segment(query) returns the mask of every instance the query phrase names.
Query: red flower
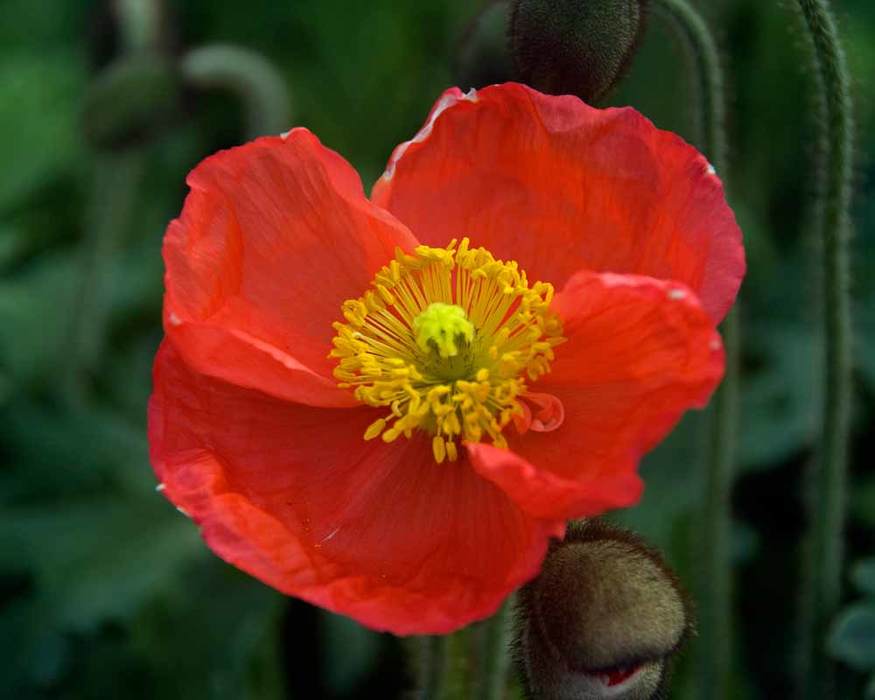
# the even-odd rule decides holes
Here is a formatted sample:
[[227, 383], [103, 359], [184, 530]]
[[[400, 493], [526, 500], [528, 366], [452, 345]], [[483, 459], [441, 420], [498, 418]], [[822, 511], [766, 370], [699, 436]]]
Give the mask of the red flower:
[[156, 357], [149, 423], [152, 462], [169, 498], [198, 523], [209, 546], [220, 556], [279, 590], [398, 634], [447, 632], [493, 612], [507, 594], [536, 573], [550, 537], [562, 537], [566, 520], [634, 504], [642, 491], [636, 462], [671, 429], [685, 409], [704, 406], [723, 373], [723, 352], [715, 327], [733, 302], [745, 268], [740, 234], [714, 171], [694, 149], [629, 109], [596, 110], [571, 97], [550, 97], [513, 83], [463, 95], [457, 88], [444, 93], [416, 138], [398, 147], [368, 200], [352, 167], [303, 128], [216, 154], [194, 168], [183, 212], [166, 233], [165, 339]]

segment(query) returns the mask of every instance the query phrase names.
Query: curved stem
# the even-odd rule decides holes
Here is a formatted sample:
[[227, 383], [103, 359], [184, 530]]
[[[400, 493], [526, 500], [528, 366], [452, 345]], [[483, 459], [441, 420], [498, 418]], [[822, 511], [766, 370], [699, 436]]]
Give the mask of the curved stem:
[[246, 114], [247, 136], [252, 137], [265, 134], [277, 134], [290, 128], [290, 102], [285, 80], [273, 64], [260, 54], [250, 50], [229, 45], [216, 44], [193, 49], [181, 59], [181, 70], [186, 80], [199, 88], [224, 88], [235, 94], [243, 103]]
[[[698, 674], [701, 696], [718, 700], [728, 697], [731, 668], [732, 634], [731, 613], [731, 495], [738, 423], [739, 348], [740, 340], [738, 314], [734, 309], [727, 317], [722, 326], [726, 355], [726, 371], [724, 380], [714, 399], [705, 483], [701, 551], [698, 558], [702, 561], [702, 583], [699, 587], [699, 651]], [[667, 19], [687, 48], [693, 67], [700, 107], [698, 116], [701, 146], [727, 188], [727, 141], [725, 131], [725, 105], [723, 76], [717, 46], [704, 20], [685, 0], [654, 0], [654, 8]]]
[[685, 0], [653, 0], [653, 9], [667, 20], [685, 46], [693, 65], [695, 88], [700, 105], [697, 117], [699, 123], [701, 146], [726, 186], [727, 144], [725, 128], [725, 111], [724, 80], [717, 46], [712, 34], [699, 13]]
[[115, 0], [113, 5], [119, 26], [125, 52], [153, 51], [160, 48], [162, 28], [166, 20], [163, 3], [157, 0]]
[[799, 697], [832, 697], [835, 693], [835, 670], [824, 650], [826, 630], [840, 603], [845, 499], [852, 395], [851, 374], [851, 331], [849, 281], [849, 214], [853, 160], [853, 120], [848, 71], [835, 24], [827, 0], [798, 0], [798, 5], [812, 43], [812, 67], [817, 77], [820, 97], [820, 138], [823, 167], [820, 173], [819, 204], [822, 246], [824, 337], [825, 350], [823, 423], [819, 459], [813, 476], [806, 590], [801, 618], [800, 665], [797, 686]]

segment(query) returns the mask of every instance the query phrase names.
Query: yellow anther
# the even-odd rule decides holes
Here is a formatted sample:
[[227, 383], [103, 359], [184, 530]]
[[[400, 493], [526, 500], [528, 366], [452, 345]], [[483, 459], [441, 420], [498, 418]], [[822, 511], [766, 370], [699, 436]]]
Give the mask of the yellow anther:
[[382, 433], [386, 425], [386, 419], [380, 418], [369, 425], [364, 434], [364, 440], [372, 440]]
[[455, 462], [458, 458], [458, 454], [456, 444], [451, 441], [446, 442], [445, 448], [448, 457], [451, 462]]
[[440, 464], [446, 459], [446, 445], [443, 437], [437, 435], [433, 437], [432, 444], [433, 452], [436, 462]]
[[483, 248], [471, 248], [467, 237], [444, 248], [418, 247], [412, 255], [397, 249], [394, 260], [376, 274], [371, 289], [365, 290], [361, 298], [344, 301], [341, 312], [346, 322], [337, 321], [330, 356], [338, 361], [334, 373], [340, 387], [352, 389], [357, 399], [367, 405], [385, 408], [386, 414], [367, 427], [363, 438], [370, 440], [380, 436], [387, 444], [420, 430], [432, 433], [432, 450], [436, 463], [458, 460], [459, 440], [475, 442], [487, 437], [498, 447], [507, 446], [502, 431], [515, 415], [524, 414], [518, 398], [528, 389], [526, 383], [548, 372], [554, 348], [562, 342], [560, 320], [549, 308], [553, 293], [552, 285], [537, 282], [532, 286], [514, 261], [500, 262]]
[[386, 443], [390, 443], [397, 439], [401, 434], [399, 430], [394, 427], [386, 430], [382, 433], [382, 438]]

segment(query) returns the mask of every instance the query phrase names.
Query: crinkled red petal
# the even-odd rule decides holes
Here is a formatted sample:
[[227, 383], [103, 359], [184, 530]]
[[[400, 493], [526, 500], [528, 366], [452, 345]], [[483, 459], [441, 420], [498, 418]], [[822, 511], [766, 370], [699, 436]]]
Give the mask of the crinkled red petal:
[[321, 145], [307, 129], [296, 129], [283, 137], [267, 137], [217, 154], [201, 162], [187, 178], [191, 189], [180, 217], [169, 225], [163, 246], [166, 266], [165, 330], [187, 362], [201, 372], [286, 399], [322, 406], [353, 405], [350, 392], [339, 389], [331, 376], [333, 364], [327, 357], [343, 300], [361, 296], [377, 270], [391, 258], [397, 245], [408, 250], [417, 244], [410, 232], [390, 215], [367, 201], [355, 170], [337, 154]]
[[469, 236], [474, 244], [488, 248], [497, 258], [517, 260], [531, 278], [550, 282], [560, 289], [578, 269], [643, 275], [682, 282], [695, 291], [715, 323], [722, 319], [733, 302], [745, 270], [741, 233], [725, 200], [722, 184], [705, 158], [676, 135], [659, 129], [633, 109], [594, 109], [573, 96], [549, 96], [511, 82], [464, 95], [455, 88], [443, 94], [417, 137], [395, 149], [386, 172], [373, 187], [372, 201], [394, 213], [425, 244], [443, 246], [450, 237]]
[[165, 341], [157, 356], [154, 373], [155, 390], [148, 409], [151, 458], [168, 498], [199, 524], [206, 542], [219, 556], [279, 590], [349, 616], [373, 628], [401, 634], [445, 633], [492, 614], [510, 592], [537, 573], [550, 537], [564, 534], [563, 522], [530, 517], [492, 483], [478, 476], [467, 461], [436, 465], [427, 439], [400, 440], [388, 446], [381, 440], [363, 441], [363, 430], [380, 413], [374, 408], [320, 408], [291, 403], [200, 374], [186, 365], [170, 341]]
[[639, 499], [642, 487], [636, 468], [642, 455], [665, 437], [687, 409], [704, 406], [722, 377], [725, 362], [722, 344], [711, 319], [691, 290], [682, 284], [638, 276], [578, 272], [557, 298], [554, 306], [562, 318], [567, 342], [557, 348], [551, 373], [537, 382], [533, 389], [553, 395], [563, 404], [565, 421], [552, 432], [529, 431], [520, 436], [508, 431], [511, 450], [501, 450], [485, 444], [466, 445], [475, 469], [505, 490], [518, 504], [534, 516], [546, 518], [570, 518], [594, 516], [608, 509], [632, 505]]

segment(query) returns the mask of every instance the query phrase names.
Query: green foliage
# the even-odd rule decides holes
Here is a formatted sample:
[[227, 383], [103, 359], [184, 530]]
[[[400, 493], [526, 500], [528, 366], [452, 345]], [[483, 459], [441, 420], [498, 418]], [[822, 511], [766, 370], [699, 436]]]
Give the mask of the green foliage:
[[851, 606], [842, 612], [833, 629], [829, 641], [830, 652], [837, 658], [859, 670], [870, 670], [875, 668], [875, 604], [870, 603]]
[[370, 670], [376, 663], [379, 650], [376, 636], [349, 619], [334, 615], [326, 615], [324, 619], [325, 649], [326, 667], [331, 670], [327, 680], [328, 687], [335, 696], [353, 693], [358, 685], [366, 678]]
[[0, 103], [0, 150], [7, 165], [0, 170], [0, 211], [5, 211], [54, 177], [63, 177], [64, 171], [75, 166], [75, 160], [83, 155], [76, 121], [73, 117], [80, 93], [86, 83], [86, 74], [80, 58], [74, 51], [56, 48], [47, 52], [35, 54], [24, 51], [5, 51], [0, 66], [0, 85], [3, 89], [3, 99]]
[[851, 571], [851, 578], [854, 586], [864, 597], [860, 600], [846, 607], [833, 623], [828, 641], [828, 648], [831, 655], [856, 670], [868, 673], [872, 676], [864, 694], [867, 699], [875, 696], [875, 556], [857, 561]]
[[852, 579], [854, 584], [858, 591], [866, 595], [875, 596], [875, 556], [858, 561], [852, 569]]

